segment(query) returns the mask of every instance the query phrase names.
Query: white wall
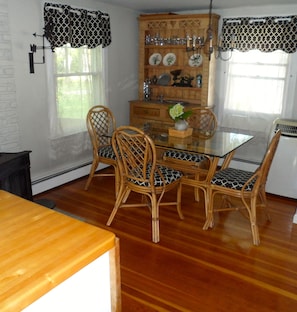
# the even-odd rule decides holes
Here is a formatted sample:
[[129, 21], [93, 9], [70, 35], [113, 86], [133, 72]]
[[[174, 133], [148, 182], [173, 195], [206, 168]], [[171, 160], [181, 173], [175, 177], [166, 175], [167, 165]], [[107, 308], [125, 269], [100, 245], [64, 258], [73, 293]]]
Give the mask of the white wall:
[[[42, 45], [42, 38], [34, 37], [32, 33], [43, 34], [43, 7], [45, 0], [0, 0], [0, 8], [8, 6], [9, 37], [11, 44], [11, 60], [13, 64], [15, 87], [15, 109], [17, 114], [19, 130], [19, 145], [10, 149], [2, 149], [0, 140], [0, 152], [15, 152], [21, 150], [33, 150], [30, 156], [32, 181], [41, 178], [46, 174], [50, 174], [54, 169], [48, 157], [50, 141], [49, 139], [48, 96], [46, 65], [35, 65], [35, 74], [29, 74], [29, 68], [28, 53], [30, 49], [30, 44]], [[108, 102], [115, 115], [118, 125], [127, 124], [129, 120], [129, 110], [128, 101], [137, 97], [138, 48], [138, 28], [137, 19], [138, 13], [128, 9], [119, 8], [92, 0], [54, 0], [46, 2], [66, 4], [76, 7], [94, 10], [100, 10], [109, 14], [111, 20], [112, 42], [110, 46], [106, 48], [107, 54], [107, 73]], [[42, 51], [38, 50], [34, 57], [35, 62], [42, 61]], [[0, 121], [0, 131], [6, 125], [1, 126]], [[92, 156], [90, 152], [90, 161]]]
[[11, 55], [11, 45], [9, 23], [7, 0], [0, 0], [0, 55], [0, 110], [0, 151], [16, 149], [20, 148], [18, 117], [16, 109], [16, 86], [14, 72], [14, 64]]

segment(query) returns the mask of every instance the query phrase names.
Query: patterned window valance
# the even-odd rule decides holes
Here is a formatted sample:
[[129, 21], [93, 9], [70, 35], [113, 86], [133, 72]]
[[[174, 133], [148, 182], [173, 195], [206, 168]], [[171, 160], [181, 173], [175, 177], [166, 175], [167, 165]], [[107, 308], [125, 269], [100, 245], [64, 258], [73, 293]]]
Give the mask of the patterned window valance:
[[278, 17], [270, 17], [252, 18], [248, 17], [236, 18], [227, 18], [223, 19], [222, 32], [219, 45], [221, 46], [221, 50], [224, 51], [236, 49], [242, 52], [257, 49], [263, 52], [271, 52], [277, 50], [282, 50], [288, 53], [294, 53], [297, 49], [297, 16], [280, 16]]
[[108, 14], [97, 11], [90, 11], [83, 9], [75, 9], [67, 5], [45, 3], [44, 8], [44, 24], [45, 36], [50, 43], [53, 51], [56, 47], [60, 47], [69, 42], [74, 49], [83, 46], [88, 46], [88, 48], [94, 48], [97, 46], [102, 44], [102, 48], [108, 46], [111, 42], [110, 18]]

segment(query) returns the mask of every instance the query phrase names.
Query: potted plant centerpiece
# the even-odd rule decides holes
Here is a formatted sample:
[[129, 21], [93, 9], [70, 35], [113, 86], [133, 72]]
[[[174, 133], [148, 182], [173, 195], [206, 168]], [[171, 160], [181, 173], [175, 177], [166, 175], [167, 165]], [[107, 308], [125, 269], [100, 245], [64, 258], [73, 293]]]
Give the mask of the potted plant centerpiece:
[[192, 111], [188, 110], [189, 111], [184, 111], [184, 107], [181, 103], [177, 103], [174, 105], [169, 107], [169, 114], [171, 118], [175, 121], [175, 129], [180, 131], [185, 130], [189, 127], [188, 126], [187, 118], [192, 115]]

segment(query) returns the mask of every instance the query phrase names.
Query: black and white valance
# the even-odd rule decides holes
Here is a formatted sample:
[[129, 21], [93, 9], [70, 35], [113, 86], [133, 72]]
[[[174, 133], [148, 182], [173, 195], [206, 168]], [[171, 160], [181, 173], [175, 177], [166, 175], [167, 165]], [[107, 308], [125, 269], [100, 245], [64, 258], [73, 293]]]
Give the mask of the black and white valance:
[[297, 15], [293, 16], [266, 17], [256, 18], [247, 17], [235, 18], [224, 18], [222, 28], [219, 45], [220, 45], [223, 52], [231, 49], [236, 49], [242, 52], [257, 49], [263, 52], [271, 52], [277, 50], [282, 50], [288, 53], [294, 53], [297, 49]]
[[71, 47], [76, 48], [83, 46], [87, 46], [89, 48], [94, 48], [99, 45], [106, 48], [111, 42], [110, 18], [109, 15], [100, 11], [90, 11], [82, 9], [73, 8], [67, 5], [49, 3], [45, 3], [44, 8], [44, 24], [45, 36], [50, 43], [53, 51], [56, 47], [60, 47], [70, 42]]

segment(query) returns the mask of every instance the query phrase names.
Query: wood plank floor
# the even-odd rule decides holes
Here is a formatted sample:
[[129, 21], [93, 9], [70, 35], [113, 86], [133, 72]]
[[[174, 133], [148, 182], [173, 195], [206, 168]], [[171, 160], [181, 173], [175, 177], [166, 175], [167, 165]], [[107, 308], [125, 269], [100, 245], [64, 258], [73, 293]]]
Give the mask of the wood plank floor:
[[[146, 312], [159, 311], [207, 311], [268, 311], [293, 311], [297, 309], [297, 225], [291, 223], [297, 206], [297, 201], [268, 195], [268, 201], [272, 222], [267, 222], [261, 210], [258, 215], [261, 245], [257, 247], [252, 245], [251, 235], [248, 221], [238, 212], [221, 213], [215, 216], [215, 228], [204, 232], [202, 228], [205, 219], [203, 203], [194, 202], [193, 189], [183, 187], [182, 207], [185, 219], [180, 221], [174, 207], [162, 207], [160, 214], [160, 244], [151, 243], [151, 225], [149, 211], [143, 208], [127, 208], [119, 211], [110, 228], [105, 225], [114, 204], [114, 179], [110, 177], [94, 178], [88, 191], [83, 190], [87, 178], [83, 178], [36, 196], [34, 198], [47, 198], [55, 201], [59, 209], [83, 218], [90, 224], [111, 230], [120, 238], [122, 303], [122, 311], [142, 311]], [[136, 201], [139, 197], [132, 195], [131, 200]], [[167, 197], [176, 196], [172, 191]]]

